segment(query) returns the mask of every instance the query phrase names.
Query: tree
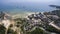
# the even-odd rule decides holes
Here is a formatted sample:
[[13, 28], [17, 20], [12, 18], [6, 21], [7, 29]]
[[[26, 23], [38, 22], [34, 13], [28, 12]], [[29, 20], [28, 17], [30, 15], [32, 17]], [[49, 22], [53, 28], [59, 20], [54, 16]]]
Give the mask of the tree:
[[5, 34], [6, 28], [2, 25], [0, 25], [0, 34]]

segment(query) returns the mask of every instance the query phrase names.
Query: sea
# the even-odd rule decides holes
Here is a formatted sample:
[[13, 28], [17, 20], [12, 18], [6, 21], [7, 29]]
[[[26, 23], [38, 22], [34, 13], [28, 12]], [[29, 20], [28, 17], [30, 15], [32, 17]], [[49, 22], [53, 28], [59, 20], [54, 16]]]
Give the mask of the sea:
[[6, 12], [12, 15], [20, 14], [24, 14], [25, 15], [27, 13], [40, 12], [47, 12], [55, 10], [56, 8], [48, 6], [51, 5], [55, 5], [60, 6], [59, 2], [60, 4], [60, 1], [58, 0], [59, 1], [55, 0], [57, 1], [52, 1], [48, 2], [48, 1], [43, 2], [45, 1], [41, 2], [42, 1], [38, 2], [39, 1], [35, 2], [37, 1], [33, 2], [29, 1], [30, 2], [26, 1], [28, 2], [24, 1], [26, 2], [20, 2], [16, 1], [18, 2], [12, 1], [2, 1], [0, 0], [0, 11]]

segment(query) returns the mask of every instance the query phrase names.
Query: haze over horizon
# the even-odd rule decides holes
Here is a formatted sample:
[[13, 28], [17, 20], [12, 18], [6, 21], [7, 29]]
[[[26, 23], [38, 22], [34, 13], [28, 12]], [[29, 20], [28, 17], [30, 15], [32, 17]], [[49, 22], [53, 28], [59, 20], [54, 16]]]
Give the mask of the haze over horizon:
[[[42, 11], [49, 11], [55, 9], [48, 6], [51, 5], [60, 5], [59, 2], [60, 4], [60, 0], [0, 0], [0, 8], [1, 10], [5, 10], [9, 11], [16, 10], [17, 12], [17, 10], [20, 11], [21, 9], [25, 11], [39, 11], [37, 12]], [[20, 10], [18, 10], [18, 9], [19, 9]]]

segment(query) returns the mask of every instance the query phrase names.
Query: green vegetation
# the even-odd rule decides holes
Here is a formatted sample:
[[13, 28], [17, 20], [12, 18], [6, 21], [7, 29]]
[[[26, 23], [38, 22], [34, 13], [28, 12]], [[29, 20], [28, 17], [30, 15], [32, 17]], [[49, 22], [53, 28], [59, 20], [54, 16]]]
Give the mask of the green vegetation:
[[9, 28], [7, 32], [7, 34], [17, 34], [17, 32], [12, 30], [12, 29]]
[[46, 28], [47, 31], [51, 32], [60, 33], [60, 31], [53, 27], [48, 25]]
[[36, 28], [35, 30], [31, 32], [27, 32], [26, 34], [48, 34], [46, 32], [39, 28]]
[[0, 25], [0, 34], [5, 34], [6, 28], [2, 25]]
[[[28, 26], [29, 25], [27, 21], [27, 19], [23, 18], [18, 18], [14, 19], [15, 21], [15, 26], [20, 29], [22, 29], [20, 30], [24, 33], [22, 34], [49, 34], [47, 33], [41, 29], [40, 28], [36, 28], [35, 30], [30, 32], [24, 31], [24, 26]], [[46, 27], [45, 27], [47, 31], [51, 32], [55, 32], [59, 33], [59, 31], [56, 31], [58, 30], [53, 27], [48, 25], [46, 25], [47, 23], [45, 21], [45, 23]], [[6, 28], [2, 25], [0, 25], [0, 34], [5, 34], [6, 30]], [[10, 28], [8, 28], [7, 33], [8, 34], [17, 34], [17, 31], [15, 31]], [[55, 14], [56, 12], [56, 15], [60, 16], [60, 10], [56, 10], [51, 12]], [[0, 18], [2, 18], [1, 15]], [[43, 27], [42, 25], [41, 27]], [[59, 21], [60, 21], [60, 20], [59, 19]], [[56, 20], [56, 22], [57, 22], [57, 21]], [[44, 23], [43, 22], [43, 24], [44, 24]], [[11, 26], [12, 28], [12, 25]]]

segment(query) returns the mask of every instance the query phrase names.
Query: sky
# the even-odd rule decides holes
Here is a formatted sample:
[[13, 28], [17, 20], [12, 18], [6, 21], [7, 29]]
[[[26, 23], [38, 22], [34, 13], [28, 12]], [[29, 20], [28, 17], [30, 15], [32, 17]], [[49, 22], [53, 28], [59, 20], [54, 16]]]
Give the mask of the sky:
[[19, 9], [29, 10], [30, 12], [30, 10], [35, 11], [41, 11], [41, 10], [45, 11], [52, 10], [47, 6], [50, 5], [60, 5], [59, 2], [60, 4], [60, 0], [0, 0], [0, 9], [14, 9], [18, 8]]
[[40, 3], [52, 3], [50, 2], [55, 3], [56, 2], [57, 4], [60, 0], [0, 0], [0, 3], [4, 4], [2, 3], [6, 4], [13, 3], [23, 3], [21, 2], [25, 3], [23, 2], [29, 2]]
[[60, 0], [0, 0], [0, 2], [5, 3], [12, 3], [10, 2], [15, 3], [26, 2], [59, 2]]

